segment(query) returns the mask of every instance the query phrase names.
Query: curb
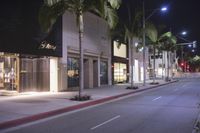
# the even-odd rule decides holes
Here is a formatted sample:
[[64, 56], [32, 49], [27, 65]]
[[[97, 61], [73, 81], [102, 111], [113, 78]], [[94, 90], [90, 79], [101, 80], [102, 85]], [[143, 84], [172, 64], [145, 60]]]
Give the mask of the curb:
[[175, 81], [173, 81], [158, 85], [154, 86], [151, 86], [144, 89], [138, 90], [134, 90], [136, 91], [121, 94], [104, 98], [88, 102], [63, 108], [50, 111], [42, 113], [41, 113], [34, 115], [21, 118], [4, 122], [0, 123], [0, 130], [9, 128], [14, 127], [31, 122], [43, 119], [49, 117], [64, 113], [72, 111], [83, 108], [88, 107], [94, 105], [95, 105], [109, 101], [122, 97], [136, 93], [141, 92], [146, 90], [155, 88], [166, 85], [172, 83], [179, 81], [177, 80]]

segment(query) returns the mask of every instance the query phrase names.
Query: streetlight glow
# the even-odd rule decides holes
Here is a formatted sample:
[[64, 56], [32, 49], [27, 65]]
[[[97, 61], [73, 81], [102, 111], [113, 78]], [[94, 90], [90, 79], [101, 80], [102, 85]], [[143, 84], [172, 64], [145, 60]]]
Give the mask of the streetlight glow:
[[168, 10], [168, 8], [167, 7], [163, 7], [162, 6], [161, 11], [163, 11], [163, 12]]
[[187, 33], [188, 32], [184, 31], [180, 34], [185, 35], [187, 35]]

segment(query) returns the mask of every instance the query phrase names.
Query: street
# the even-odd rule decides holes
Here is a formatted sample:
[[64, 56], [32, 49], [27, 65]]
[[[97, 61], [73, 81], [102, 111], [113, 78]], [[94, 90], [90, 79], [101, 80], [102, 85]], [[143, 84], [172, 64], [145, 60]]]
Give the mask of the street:
[[90, 108], [79, 111], [64, 114], [43, 120], [38, 121], [3, 131], [1, 132], [16, 133], [91, 133], [157, 133], [191, 133], [193, 129], [196, 120], [199, 114], [200, 98], [200, 78], [189, 78], [187, 79], [182, 79], [178, 82], [163, 86], [150, 90], [145, 91], [126, 98], [108, 103]]

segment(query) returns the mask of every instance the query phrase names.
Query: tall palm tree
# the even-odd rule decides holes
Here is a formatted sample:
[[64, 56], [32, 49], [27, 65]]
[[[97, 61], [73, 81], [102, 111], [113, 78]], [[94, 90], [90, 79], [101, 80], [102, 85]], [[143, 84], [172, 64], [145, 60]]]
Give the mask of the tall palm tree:
[[129, 51], [130, 55], [129, 60], [129, 70], [130, 72], [129, 79], [131, 83], [131, 86], [127, 88], [135, 89], [139, 87], [135, 86], [134, 87], [133, 74], [133, 61], [134, 53], [133, 48], [134, 46], [133, 42], [134, 38], [140, 38], [141, 36], [142, 30], [141, 26], [142, 12], [140, 10], [131, 8], [129, 3], [126, 7], [127, 11], [126, 10], [127, 14], [126, 14], [127, 19], [120, 18], [119, 21], [119, 22], [116, 27], [116, 28], [112, 29], [110, 34], [112, 38], [116, 38], [120, 40], [121, 41], [128, 43]]
[[130, 57], [129, 58], [130, 66], [129, 64], [130, 77], [129, 77], [131, 81], [131, 88], [137, 88], [137, 86], [134, 86], [133, 71], [134, 52], [133, 50], [134, 46], [133, 41], [134, 38], [139, 38], [142, 32], [141, 27], [142, 12], [141, 11], [137, 9], [133, 12], [134, 11], [131, 11], [130, 5], [127, 6], [128, 14], [128, 19], [125, 23], [124, 21], [125, 40], [127, 40], [128, 41]]
[[83, 70], [84, 72], [83, 65], [83, 51], [82, 42], [84, 30], [83, 13], [86, 12], [91, 11], [96, 13], [101, 17], [106, 20], [110, 28], [114, 28], [117, 23], [118, 18], [116, 13], [115, 10], [119, 8], [120, 4], [120, 0], [44, 0], [44, 4], [40, 11], [39, 17], [39, 21], [43, 30], [47, 32], [50, 31], [53, 25], [60, 16], [61, 16], [67, 11], [71, 12], [76, 15], [76, 20], [79, 31], [79, 50], [80, 54], [79, 73], [79, 98], [81, 98], [82, 91], [84, 86], [83, 77], [84, 79]]
[[120, 25], [118, 29], [116, 29], [115, 30], [118, 35], [118, 36], [122, 37], [122, 36], [124, 37], [124, 41], [128, 43], [128, 45], [130, 53], [129, 61], [130, 63], [129, 67], [130, 73], [129, 79], [131, 82], [131, 89], [135, 89], [139, 87], [135, 86], [134, 87], [133, 74], [133, 61], [134, 57], [133, 52], [134, 54], [133, 47], [134, 49], [133, 39], [139, 37], [140, 33], [141, 33], [141, 29], [142, 29], [140, 25], [142, 17], [142, 13], [141, 11], [137, 9], [134, 11], [131, 10], [130, 5], [127, 5], [127, 15], [128, 19], [125, 21], [126, 20], [121, 20], [119, 21], [119, 25]]
[[167, 75], [166, 79], [168, 82], [169, 78], [169, 66], [170, 68], [169, 64], [170, 60], [169, 55], [170, 52], [174, 52], [175, 51], [177, 47], [176, 46], [177, 38], [170, 32], [166, 32], [166, 33], [162, 35], [162, 40], [161, 38], [162, 42], [160, 46], [161, 49], [165, 51], [167, 51]]
[[156, 28], [154, 24], [150, 23], [148, 23], [147, 26], [148, 28], [146, 30], [147, 37], [148, 37], [150, 42], [149, 46], [150, 44], [153, 48], [153, 83], [155, 83], [155, 58], [156, 48], [159, 52], [161, 50], [161, 46], [162, 44], [167, 42], [168, 41], [169, 41], [171, 36], [170, 35], [171, 32], [167, 32], [160, 34], [160, 33], [157, 28]]

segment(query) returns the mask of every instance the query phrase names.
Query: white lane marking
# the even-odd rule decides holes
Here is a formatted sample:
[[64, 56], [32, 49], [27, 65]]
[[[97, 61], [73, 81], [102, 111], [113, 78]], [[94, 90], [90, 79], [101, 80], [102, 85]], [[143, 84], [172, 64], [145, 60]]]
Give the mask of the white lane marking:
[[97, 128], [110, 122], [120, 117], [120, 115], [119, 115], [117, 116], [116, 116], [100, 124], [96, 126], [91, 128], [91, 130], [93, 130]]
[[152, 100], [153, 101], [157, 100], [163, 97], [161, 96], [158, 97]]

